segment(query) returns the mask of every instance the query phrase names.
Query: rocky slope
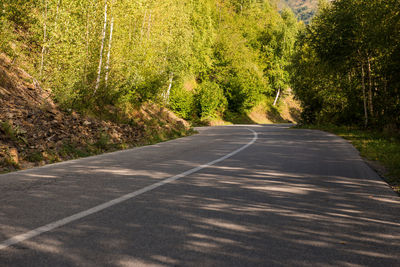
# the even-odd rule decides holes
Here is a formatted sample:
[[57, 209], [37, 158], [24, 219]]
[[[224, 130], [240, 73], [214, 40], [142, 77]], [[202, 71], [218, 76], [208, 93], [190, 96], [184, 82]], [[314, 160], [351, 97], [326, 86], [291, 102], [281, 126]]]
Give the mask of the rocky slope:
[[164, 108], [149, 104], [134, 112], [133, 117], [129, 124], [119, 124], [82, 116], [74, 112], [62, 112], [51, 99], [50, 93], [40, 87], [38, 82], [22, 69], [14, 66], [10, 59], [0, 54], [0, 173], [21, 168], [26, 168], [78, 157], [101, 153], [107, 151], [130, 147], [162, 140], [185, 134], [189, 129], [188, 124]]

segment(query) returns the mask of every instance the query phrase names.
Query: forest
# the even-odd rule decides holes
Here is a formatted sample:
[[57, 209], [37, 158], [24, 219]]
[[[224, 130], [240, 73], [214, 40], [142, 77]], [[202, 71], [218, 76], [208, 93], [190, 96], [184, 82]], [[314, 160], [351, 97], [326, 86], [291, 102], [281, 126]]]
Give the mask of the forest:
[[400, 2], [396, 0], [338, 0], [333, 2], [321, 1], [318, 13], [309, 26], [301, 30], [297, 38], [293, 56], [289, 68], [291, 84], [297, 97], [301, 101], [303, 108], [303, 121], [307, 123], [316, 124], [330, 123], [340, 125], [356, 125], [368, 128], [395, 131], [400, 127]]
[[[1, 0], [0, 5], [0, 155], [4, 159], [0, 165], [19, 167], [19, 159], [39, 164], [88, 155], [160, 141], [185, 135], [192, 125], [208, 125], [215, 121], [225, 123], [258, 123], [251, 115], [254, 110], [260, 114], [268, 114], [277, 118], [263, 123], [295, 121], [304, 127], [328, 125], [354, 127], [362, 132], [353, 135], [354, 143], [361, 150], [375, 140], [380, 153], [373, 152], [369, 158], [386, 160], [400, 172], [398, 164], [400, 159], [398, 138], [400, 126], [400, 3], [396, 0], [321, 0], [317, 9], [316, 1], [258, 0], [134, 0]], [[300, 121], [283, 118], [281, 106], [292, 93], [302, 108]], [[372, 136], [365, 137], [365, 130], [374, 131]], [[382, 137], [374, 132], [390, 134]], [[345, 136], [349, 135], [349, 128], [345, 128]], [[172, 117], [165, 110], [174, 112]]]
[[[266, 0], [185, 0], [181, 1], [121, 0], [96, 1], [92, 0], [2, 0], [0, 4], [0, 49], [15, 62], [23, 66], [52, 96], [64, 110], [74, 110], [99, 116], [118, 110], [127, 112], [150, 101], [170, 108], [182, 118], [193, 121], [227, 117], [231, 114], [243, 114], [261, 102], [271, 106], [276, 94], [292, 88], [303, 109], [302, 118], [305, 123], [325, 123], [361, 125], [368, 127], [384, 127], [399, 128], [400, 120], [400, 22], [400, 3], [396, 0], [350, 0], [320, 1], [318, 12], [309, 25], [299, 23], [290, 9], [278, 10], [278, 2]], [[310, 6], [307, 10], [314, 12], [315, 2], [280, 1], [296, 7]]]
[[[278, 2], [266, 0], [204, 0], [162, 1], [140, 0], [136, 1], [53, 0], [2, 0], [0, 4], [0, 49], [15, 62], [23, 66], [43, 87], [48, 89], [59, 106], [66, 110], [71, 109], [100, 116], [115, 110], [128, 111], [150, 101], [168, 107], [184, 119], [196, 121], [244, 113], [260, 103], [267, 103], [270, 107], [277, 93], [292, 88], [303, 109], [302, 118], [305, 123], [320, 123], [353, 124], [376, 128], [385, 127], [399, 128], [400, 120], [400, 22], [400, 3], [396, 0], [350, 0], [320, 1], [318, 12], [309, 25], [299, 23], [290, 9], [278, 10]], [[282, 1], [292, 6], [304, 6], [304, 2]]]
[[279, 12], [275, 1], [261, 0], [199, 0], [165, 1], [141, 0], [133, 1], [117, 0], [2, 0], [0, 4], [0, 49], [29, 72], [43, 87], [51, 91], [52, 96], [61, 108], [101, 116], [116, 110], [127, 112], [149, 102], [166, 106], [184, 119], [198, 121], [244, 113], [258, 104], [265, 103], [271, 106], [276, 94], [289, 88], [289, 74], [287, 70], [299, 25], [293, 13], [288, 8]]

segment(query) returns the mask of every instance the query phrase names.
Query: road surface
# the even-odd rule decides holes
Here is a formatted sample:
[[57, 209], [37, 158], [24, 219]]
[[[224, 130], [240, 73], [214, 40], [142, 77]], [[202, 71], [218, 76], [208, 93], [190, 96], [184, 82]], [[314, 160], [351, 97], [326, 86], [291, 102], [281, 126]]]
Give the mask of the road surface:
[[362, 160], [355, 149], [344, 140], [333, 135], [318, 131], [289, 129], [289, 125], [251, 126], [240, 126], [199, 128], [199, 134], [155, 145], [66, 162], [0, 176], [0, 266], [400, 266], [400, 198]]

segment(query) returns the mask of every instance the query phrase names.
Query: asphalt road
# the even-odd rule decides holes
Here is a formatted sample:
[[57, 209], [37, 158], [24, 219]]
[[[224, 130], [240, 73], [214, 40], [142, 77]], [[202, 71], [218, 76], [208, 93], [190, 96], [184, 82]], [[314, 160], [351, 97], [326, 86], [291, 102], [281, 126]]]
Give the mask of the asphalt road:
[[155, 145], [62, 163], [0, 176], [0, 266], [400, 266], [400, 198], [361, 159], [355, 149], [344, 140], [333, 135], [318, 131], [290, 129], [284, 125], [242, 126], [199, 128], [199, 134]]

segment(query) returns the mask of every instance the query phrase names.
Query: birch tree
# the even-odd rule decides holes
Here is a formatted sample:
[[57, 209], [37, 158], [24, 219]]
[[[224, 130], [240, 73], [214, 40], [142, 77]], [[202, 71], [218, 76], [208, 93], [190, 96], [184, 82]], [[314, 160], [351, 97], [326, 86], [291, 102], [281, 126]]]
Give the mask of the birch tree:
[[110, 64], [110, 60], [112, 45], [112, 40], [114, 25], [114, 17], [112, 17], [111, 20], [110, 31], [109, 38], [109, 42], [107, 56], [106, 68], [105, 81], [105, 85], [107, 88], [109, 73]]
[[[383, 128], [390, 124], [392, 128], [400, 127], [400, 96], [397, 89], [400, 84], [400, 78], [395, 72], [400, 70], [397, 66], [400, 62], [398, 41], [400, 37], [400, 17], [398, 11], [400, 7], [400, 2], [393, 0], [357, 0], [353, 1], [337, 0], [325, 5], [309, 27], [304, 31], [303, 36], [299, 41], [299, 49], [309, 51], [312, 56], [297, 53], [292, 63], [292, 84], [297, 95], [309, 112], [317, 119], [313, 122], [321, 122], [352, 124], [357, 124], [367, 127]], [[320, 104], [315, 105], [313, 101]]]
[[99, 64], [98, 68], [97, 77], [95, 88], [93, 95], [95, 95], [100, 86], [101, 76], [102, 65], [103, 55], [104, 46], [106, 34], [107, 24], [107, 10], [108, 8], [107, 1], [105, 1], [104, 10], [104, 20], [102, 34], [100, 50], [99, 59]]
[[47, 38], [47, 23], [48, 11], [48, 7], [47, 0], [44, 0], [44, 4], [43, 19], [43, 38], [41, 54], [40, 70], [40, 74], [41, 78], [43, 74], [44, 61], [44, 57], [46, 48]]

